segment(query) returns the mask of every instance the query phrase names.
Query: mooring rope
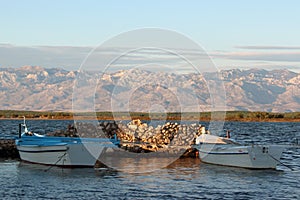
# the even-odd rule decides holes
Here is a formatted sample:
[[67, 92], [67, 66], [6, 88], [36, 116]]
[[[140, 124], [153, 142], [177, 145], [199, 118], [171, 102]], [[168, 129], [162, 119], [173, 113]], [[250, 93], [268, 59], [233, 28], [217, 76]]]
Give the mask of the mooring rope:
[[293, 171], [295, 170], [292, 168], [292, 167], [285, 164], [273, 156], [271, 154], [267, 153], [271, 158], [278, 162], [282, 165], [288, 168]]
[[58, 157], [59, 159], [52, 165], [48, 168], [49, 169], [43, 170], [46, 172], [50, 170], [51, 168], [52, 170], [52, 167], [56, 165], [60, 160], [61, 162], [61, 160], [65, 155], [66, 157], [67, 152], [67, 150], [63, 155]]
[[[278, 159], [273, 156], [268, 152], [267, 153], [268, 157], [269, 156], [276, 161], [282, 165], [288, 168], [292, 171], [294, 171], [294, 169], [292, 167], [285, 164]], [[256, 145], [262, 149], [263, 152], [263, 145]], [[287, 146], [286, 144], [285, 146]]]

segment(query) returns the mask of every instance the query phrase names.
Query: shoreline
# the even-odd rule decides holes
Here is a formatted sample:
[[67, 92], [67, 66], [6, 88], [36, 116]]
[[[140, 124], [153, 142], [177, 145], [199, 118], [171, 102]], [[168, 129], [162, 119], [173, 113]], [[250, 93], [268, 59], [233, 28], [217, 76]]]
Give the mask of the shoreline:
[[[205, 122], [214, 121], [235, 122], [272, 122], [276, 123], [285, 122], [300, 122], [300, 119], [260, 119], [262, 120], [254, 119], [226, 119], [222, 120], [218, 119], [213, 120], [204, 118], [196, 119], [197, 118], [193, 119], [188, 118], [188, 119], [183, 118], [179, 118], [155, 119], [140, 117], [135, 117], [131, 118], [97, 118], [97, 120], [102, 121], [129, 121], [133, 119], [138, 119], [146, 121], [157, 120], [176, 121], [201, 121]], [[95, 120], [95, 118], [87, 118], [83, 117], [83, 118], [78, 117], [74, 118], [75, 117], [61, 118], [50, 118], [52, 119], [46, 118], [34, 118], [26, 117], [26, 120], [47, 120], [51, 121], [56, 120], [70, 120], [70, 121], [75, 119], [78, 120], [87, 120], [87, 121], [91, 120]], [[18, 120], [22, 121], [24, 119], [22, 118], [0, 118], [0, 120]]]
[[77, 113], [57, 111], [58, 112], [50, 111], [33, 111], [11, 110], [0, 110], [0, 120], [22, 120], [25, 115], [26, 119], [35, 120], [95, 120], [97, 117], [97, 120], [106, 120], [110, 121], [113, 120], [117, 121], [138, 119], [143, 120], [154, 120], [177, 121], [226, 121], [249, 122], [300, 122], [300, 112], [274, 113], [270, 112], [254, 111], [225, 111], [203, 112], [192, 112], [180, 113], [176, 112], [170, 113], [156, 113], [134, 112], [95, 112], [85, 112]]

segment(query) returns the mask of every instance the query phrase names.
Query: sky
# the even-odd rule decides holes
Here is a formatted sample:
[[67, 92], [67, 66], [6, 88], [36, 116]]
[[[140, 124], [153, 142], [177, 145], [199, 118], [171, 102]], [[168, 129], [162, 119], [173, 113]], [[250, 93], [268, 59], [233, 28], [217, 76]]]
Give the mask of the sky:
[[152, 28], [165, 29], [183, 35], [198, 44], [210, 57], [219, 69], [240, 68], [289, 69], [300, 73], [300, 16], [299, 12], [300, 2], [291, 0], [283, 1], [269, 0], [261, 1], [257, 0], [247, 1], [230, 0], [222, 1], [213, 0], [209, 1], [185, 1], [167, 0], [137, 1], [131, 0], [123, 1], [119, 0], [103, 1], [60, 1], [56, 0], [42, 1], [35, 0], [18, 1], [14, 0], [8, 1], [0, 0], [0, 22], [1, 26], [0, 39], [0, 67], [19, 67], [25, 65], [37, 65], [45, 67], [62, 67], [70, 70], [78, 68], [92, 49], [121, 34], [134, 30], [146, 28]]

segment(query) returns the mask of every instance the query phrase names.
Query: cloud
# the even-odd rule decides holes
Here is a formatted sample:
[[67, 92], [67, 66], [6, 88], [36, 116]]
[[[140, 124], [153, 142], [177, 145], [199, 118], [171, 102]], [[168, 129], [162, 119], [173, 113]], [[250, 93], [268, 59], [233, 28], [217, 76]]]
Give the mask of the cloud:
[[78, 68], [83, 60], [92, 48], [90, 47], [83, 47], [61, 46], [18, 46], [7, 44], [0, 44], [0, 58], [1, 62], [0, 65], [4, 67], [18, 67], [26, 65], [34, 65], [46, 67], [62, 67], [69, 70], [79, 69]]
[[210, 53], [210, 56], [217, 59], [218, 58], [234, 60], [239, 60], [258, 61], [265, 61], [278, 62], [276, 61], [283, 62], [300, 62], [300, 52], [288, 52], [284, 51], [278, 52], [251, 52], [247, 51], [245, 52], [214, 52]]
[[235, 48], [240, 49], [259, 50], [300, 50], [300, 46], [267, 46], [255, 45], [251, 46], [253, 45], [249, 46], [235, 46]]
[[[18, 67], [26, 65], [49, 67], [60, 67], [69, 70], [78, 70], [84, 60], [83, 69], [88, 70], [104, 70], [106, 66], [110, 67], [109, 71], [115, 71], [134, 67], [145, 66], [158, 70], [163, 70], [172, 71], [176, 73], [195, 72], [195, 68], [193, 64], [202, 71], [213, 71], [216, 69], [212, 63], [212, 60], [219, 67], [223, 69], [230, 67], [244, 67], [253, 68], [258, 66], [257, 62], [273, 62], [275, 67], [279, 65], [300, 68], [300, 51], [285, 51], [289, 48], [296, 50], [300, 47], [252, 46], [239, 46], [240, 49], [244, 49], [249, 48], [249, 51], [234, 51], [232, 52], [221, 51], [209, 52], [209, 57], [205, 51], [201, 51], [194, 49], [172, 49], [146, 48], [136, 49], [112, 47], [97, 48], [86, 46], [19, 46], [8, 44], [0, 44], [0, 67]], [[262, 49], [278, 49], [278, 51], [250, 51], [255, 48]], [[89, 54], [93, 49], [93, 54]]]
[[206, 52], [192, 49], [175, 49], [145, 48], [134, 49], [122, 47], [101, 47], [97, 48], [91, 47], [65, 46], [18, 46], [7, 44], [0, 44], [0, 59], [1, 61], [0, 66], [5, 67], [18, 67], [26, 65], [49, 67], [61, 67], [70, 70], [77, 70], [82, 64], [82, 69], [89, 70], [104, 70], [106, 66], [110, 66], [110, 70], [119, 70], [139, 66], [152, 65], [154, 69], [156, 65], [160, 66], [164, 65], [169, 69], [181, 71], [189, 71], [194, 70], [189, 62], [193, 62], [198, 64], [204, 68], [210, 60]]

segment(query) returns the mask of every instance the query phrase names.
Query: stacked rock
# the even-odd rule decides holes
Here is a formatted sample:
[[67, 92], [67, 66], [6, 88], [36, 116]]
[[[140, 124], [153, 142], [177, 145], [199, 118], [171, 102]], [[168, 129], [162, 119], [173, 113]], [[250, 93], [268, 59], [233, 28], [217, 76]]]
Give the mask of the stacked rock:
[[19, 154], [16, 147], [15, 142], [15, 140], [13, 139], [0, 139], [0, 158], [19, 158]]
[[158, 125], [155, 129], [153, 126], [149, 126], [145, 123], [143, 123], [139, 120], [134, 120], [127, 124], [128, 125], [122, 124], [118, 124], [119, 129], [117, 131], [117, 136], [121, 141], [126, 142], [138, 142], [150, 144], [155, 145], [158, 147], [162, 147], [166, 145], [177, 146], [189, 146], [194, 143], [196, 137], [201, 134], [205, 133], [205, 127], [196, 124], [186, 125], [181, 125], [177, 123], [168, 122], [162, 126]]
[[128, 142], [136, 142], [141, 141], [147, 138], [150, 132], [146, 123], [142, 123], [139, 119], [137, 120], [133, 120], [126, 125], [121, 123], [118, 124], [118, 129], [116, 132], [117, 136], [121, 141]]
[[57, 130], [53, 132], [50, 132], [45, 135], [49, 136], [62, 137], [78, 137], [77, 130], [74, 125], [69, 124], [67, 128], [67, 130]]
[[196, 137], [201, 134], [200, 132], [201, 128], [201, 125], [193, 124], [189, 125], [180, 125], [178, 129], [178, 134], [175, 135], [173, 141], [172, 139], [171, 145], [176, 146], [188, 146], [193, 144]]
[[176, 123], [173, 123], [169, 122], [167, 123], [161, 127], [159, 125], [155, 130], [155, 135], [150, 137], [143, 140], [144, 142], [153, 143], [159, 146], [163, 145], [167, 145], [171, 143], [171, 142], [178, 133], [178, 130], [180, 126]]
[[77, 121], [75, 125], [68, 125], [67, 130], [57, 130], [53, 132], [47, 133], [47, 136], [68, 137], [79, 137], [98, 138], [102, 138], [104, 137], [109, 138], [113, 138], [118, 129], [118, 126], [115, 121], [103, 121], [105, 122], [95, 123], [88, 123], [78, 122]]
[[103, 121], [98, 124], [99, 126], [97, 129], [97, 131], [98, 137], [102, 137], [113, 138], [116, 133], [117, 135], [118, 128], [119, 130], [118, 124], [114, 121]]
[[94, 123], [90, 123], [76, 122], [75, 127], [76, 127], [76, 131], [79, 137], [83, 137], [94, 138], [100, 137], [102, 136], [100, 130], [101, 132], [101, 127], [97, 125], [99, 124]]
[[57, 136], [80, 137], [84, 137], [97, 138], [101, 137], [112, 138], [116, 135], [117, 137], [123, 144], [128, 146], [128, 143], [132, 143], [131, 146], [141, 146], [146, 149], [156, 150], [170, 146], [180, 146], [184, 147], [191, 146], [194, 142], [196, 137], [202, 134], [207, 133], [204, 127], [198, 124], [192, 124], [188, 125], [169, 122], [163, 125], [159, 125], [156, 127], [150, 126], [149, 127], [147, 123], [143, 123], [141, 120], [138, 119], [130, 121], [128, 124], [120, 123], [122, 122], [117, 123], [114, 121], [105, 121], [94, 123], [89, 123], [77, 122], [74, 126], [70, 125], [68, 126], [68, 130], [64, 131], [60, 130], [53, 133], [47, 135]]

